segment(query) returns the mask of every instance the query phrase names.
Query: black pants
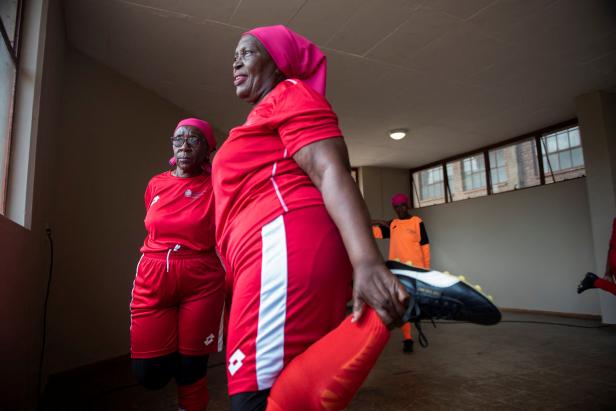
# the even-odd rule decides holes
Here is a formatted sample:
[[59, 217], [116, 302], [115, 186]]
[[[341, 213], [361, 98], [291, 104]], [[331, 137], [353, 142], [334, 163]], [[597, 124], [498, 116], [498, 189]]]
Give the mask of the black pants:
[[265, 390], [250, 392], [241, 393], [231, 396], [231, 411], [265, 411], [267, 404], [267, 399], [270, 393], [270, 389]]
[[149, 389], [156, 390], [163, 388], [174, 376], [178, 385], [190, 385], [207, 375], [208, 355], [200, 356], [188, 356], [182, 355], [176, 352], [165, 356], [143, 359], [132, 359], [132, 366], [133, 372], [140, 384]]

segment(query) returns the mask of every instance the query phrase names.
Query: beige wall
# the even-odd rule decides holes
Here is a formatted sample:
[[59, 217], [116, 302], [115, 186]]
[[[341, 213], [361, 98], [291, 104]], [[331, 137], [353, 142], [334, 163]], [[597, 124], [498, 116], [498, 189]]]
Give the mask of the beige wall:
[[392, 196], [397, 193], [403, 193], [410, 196], [410, 186], [409, 173], [408, 169], [377, 167], [360, 167], [360, 180], [362, 187], [362, 192], [372, 218], [377, 219], [391, 219], [395, 217], [395, 213], [390, 202]]
[[[361, 167], [359, 170], [361, 190], [372, 219], [380, 219], [389, 220], [395, 218], [395, 212], [392, 207], [390, 201], [392, 196], [397, 193], [402, 193], [409, 195], [410, 182], [409, 179], [409, 172], [407, 169], [376, 167]], [[376, 240], [377, 245], [384, 258], [388, 257], [389, 243], [388, 239]]]
[[433, 267], [442, 271], [447, 270], [456, 275], [465, 275], [471, 283], [480, 284], [487, 293], [493, 295], [496, 304], [502, 307], [571, 313], [600, 314], [597, 293], [576, 294], [576, 287], [585, 272], [594, 269], [592, 240], [584, 177], [565, 182], [419, 209], [415, 212], [423, 218], [431, 241]]
[[[588, 202], [591, 214], [590, 225], [592, 229], [592, 240], [594, 244], [594, 257], [597, 273], [601, 275], [605, 271], [605, 266], [612, 221], [616, 214], [616, 95], [602, 92], [593, 92], [579, 97], [576, 101], [584, 154], [586, 165]], [[603, 323], [616, 324], [616, 298], [609, 294], [601, 292], [594, 292], [600, 294]]]
[[168, 140], [177, 121], [186, 115], [182, 110], [75, 51], [70, 51], [67, 57], [58, 154], [58, 174], [55, 187], [55, 205], [53, 226], [57, 261], [52, 289], [49, 332], [48, 371], [52, 373], [128, 353], [129, 349], [129, 303], [135, 266], [139, 257], [138, 251], [145, 234], [143, 226], [144, 211], [143, 192], [150, 177], [167, 169], [167, 160], [172, 154]]
[[[41, 36], [35, 29], [36, 40], [45, 45], [45, 53], [39, 55], [42, 60], [42, 76], [36, 92], [40, 97], [33, 99], [40, 108], [27, 128], [38, 135], [26, 139], [36, 143], [36, 156], [28, 162], [29, 153], [24, 153], [25, 159], [13, 151], [12, 159], [27, 162], [25, 169], [32, 169], [32, 208], [30, 228], [25, 228], [0, 215], [0, 270], [2, 281], [0, 288], [0, 322], [4, 328], [0, 336], [0, 362], [3, 370], [0, 374], [0, 385], [2, 389], [0, 408], [8, 410], [35, 410], [37, 375], [42, 338], [43, 303], [49, 264], [49, 247], [45, 234], [45, 228], [50, 221], [51, 191], [54, 173], [54, 155], [58, 133], [62, 92], [62, 84], [65, 50], [64, 26], [59, 1], [49, 1], [48, 24], [43, 23]], [[35, 2], [26, 11], [27, 20], [24, 29], [24, 44], [32, 44], [32, 15], [37, 13], [39, 19], [46, 16], [47, 2]], [[18, 110], [23, 108], [20, 100], [16, 106]], [[12, 181], [19, 181], [19, 176], [13, 176]], [[25, 81], [31, 84], [32, 78], [26, 77]], [[18, 214], [23, 218], [24, 212], [23, 208]], [[32, 105], [33, 101], [29, 97], [27, 104]], [[22, 80], [28, 73], [22, 73]], [[33, 23], [38, 27], [38, 20]]]
[[[576, 287], [583, 274], [595, 268], [585, 178], [565, 182], [417, 209], [412, 212], [423, 218], [432, 246], [432, 266], [436, 269], [466, 276], [468, 280], [483, 287], [501, 307], [574, 313], [600, 314], [597, 293], [576, 294]], [[364, 196], [373, 218], [390, 218], [394, 215], [388, 200], [392, 194], [408, 188], [408, 170], [369, 167], [362, 169]], [[382, 254], [387, 255], [388, 241], [378, 240]]]

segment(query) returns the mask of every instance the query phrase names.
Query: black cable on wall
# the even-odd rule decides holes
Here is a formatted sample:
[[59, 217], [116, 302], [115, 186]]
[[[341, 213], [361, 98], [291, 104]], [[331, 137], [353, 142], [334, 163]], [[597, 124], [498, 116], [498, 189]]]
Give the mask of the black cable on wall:
[[52, 232], [51, 228], [47, 227], [45, 231], [48, 240], [49, 248], [49, 264], [47, 284], [45, 295], [43, 311], [43, 317], [41, 350], [39, 358], [39, 363], [37, 381], [37, 386], [38, 408], [41, 409], [42, 405], [41, 398], [42, 400], [42, 378], [46, 344], [47, 324], [48, 305], [53, 269], [53, 260], [54, 254]]

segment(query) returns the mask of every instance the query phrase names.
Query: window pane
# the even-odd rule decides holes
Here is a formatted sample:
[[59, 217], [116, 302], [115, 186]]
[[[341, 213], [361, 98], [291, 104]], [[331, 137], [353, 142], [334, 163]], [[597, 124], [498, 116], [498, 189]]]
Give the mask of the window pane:
[[575, 167], [583, 166], [584, 165], [581, 146], [572, 150], [572, 165]]
[[560, 170], [560, 168], [558, 160], [558, 154], [554, 153], [556, 154], [549, 154], [548, 157], [548, 172], [552, 171], [553, 172]]
[[485, 183], [485, 164], [483, 154], [479, 154], [474, 156], [465, 158], [460, 160], [455, 160], [447, 164], [447, 169], [449, 189], [451, 195], [452, 201], [456, 201], [480, 196], [487, 195], [487, 189]]
[[498, 171], [498, 177], [499, 183], [503, 183], [507, 181], [507, 172], [506, 167], [502, 166], [504, 167], [499, 168]]
[[9, 131], [10, 118], [12, 110], [13, 96], [13, 88], [15, 76], [15, 68], [12, 60], [3, 42], [0, 40], [0, 213], [3, 213], [5, 188], [4, 186], [6, 178], [5, 174], [6, 166], [6, 161], [8, 161], [9, 143]]
[[575, 147], [581, 145], [579, 132], [579, 128], [575, 126], [575, 128], [570, 129], [569, 133], [570, 145], [571, 147]]
[[559, 164], [561, 169], [565, 169], [570, 168], [572, 167], [571, 160], [571, 154], [569, 150], [562, 152], [559, 153]]
[[547, 138], [547, 152], [550, 153], [557, 151], [557, 147], [556, 138], [555, 136], [552, 136]]
[[509, 191], [527, 187], [535, 186], [540, 184], [539, 168], [536, 153], [535, 139], [531, 138], [520, 142], [490, 151], [490, 154], [499, 153], [499, 155], [492, 155], [491, 158], [502, 158], [502, 162], [492, 163], [491, 161], [492, 192], [496, 193]]
[[9, 37], [11, 44], [14, 45], [14, 40], [15, 33], [18, 4], [18, 0], [2, 0], [0, 3], [0, 17]]
[[[568, 129], [559, 131], [542, 137], [542, 142], [546, 142], [548, 155], [546, 159], [544, 152], [544, 165], [546, 180], [546, 184], [569, 179], [581, 176], [585, 174], [583, 155], [581, 144], [581, 137], [579, 132], [579, 128], [576, 126]], [[553, 152], [550, 151], [550, 146], [549, 141], [554, 138], [557, 138], [557, 150]], [[546, 149], [542, 144], [542, 152]], [[549, 165], [545, 160], [549, 160]]]
[[443, 173], [441, 165], [432, 168], [413, 173], [413, 192], [414, 204], [418, 207], [440, 204], [445, 202]]
[[558, 150], [565, 150], [569, 148], [569, 141], [568, 134], [566, 131], [557, 135], [558, 145]]

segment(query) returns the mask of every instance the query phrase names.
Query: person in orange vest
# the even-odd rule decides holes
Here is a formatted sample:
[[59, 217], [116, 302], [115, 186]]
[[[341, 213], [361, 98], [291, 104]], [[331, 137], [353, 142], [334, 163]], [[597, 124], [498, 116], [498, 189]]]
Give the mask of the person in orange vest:
[[[389, 254], [388, 260], [396, 260], [405, 264], [425, 269], [430, 269], [430, 246], [428, 236], [423, 222], [418, 216], [412, 216], [409, 212], [409, 198], [405, 194], [399, 193], [392, 196], [391, 203], [398, 217], [390, 221], [373, 220], [373, 236], [378, 239], [390, 238]], [[411, 331], [411, 324], [408, 322], [402, 326], [403, 338], [403, 351], [409, 353], [413, 352], [413, 341]]]

